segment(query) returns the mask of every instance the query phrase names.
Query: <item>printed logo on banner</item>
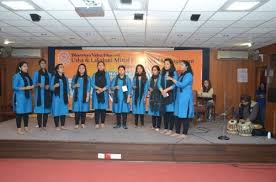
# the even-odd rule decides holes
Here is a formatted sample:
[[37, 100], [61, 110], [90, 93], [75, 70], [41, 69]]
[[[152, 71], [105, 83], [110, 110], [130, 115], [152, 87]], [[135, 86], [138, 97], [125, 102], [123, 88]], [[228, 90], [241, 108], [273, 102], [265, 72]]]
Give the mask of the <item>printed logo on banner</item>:
[[60, 63], [65, 64], [66, 64], [70, 63], [71, 57], [70, 53], [69, 53], [66, 51], [61, 51], [58, 56]]

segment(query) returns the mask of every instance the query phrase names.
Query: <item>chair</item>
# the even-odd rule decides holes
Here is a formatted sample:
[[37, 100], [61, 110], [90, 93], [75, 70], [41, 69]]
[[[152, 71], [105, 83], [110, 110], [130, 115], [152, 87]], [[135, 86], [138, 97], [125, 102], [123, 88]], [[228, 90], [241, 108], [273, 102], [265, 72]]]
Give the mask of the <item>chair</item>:
[[[202, 113], [203, 117], [203, 121], [206, 122], [206, 117], [207, 109], [205, 105], [199, 105], [198, 97], [197, 92], [198, 91], [193, 90], [194, 107], [194, 112], [197, 113]], [[196, 126], [198, 124], [197, 119], [199, 118], [195, 117], [194, 118], [194, 122]]]

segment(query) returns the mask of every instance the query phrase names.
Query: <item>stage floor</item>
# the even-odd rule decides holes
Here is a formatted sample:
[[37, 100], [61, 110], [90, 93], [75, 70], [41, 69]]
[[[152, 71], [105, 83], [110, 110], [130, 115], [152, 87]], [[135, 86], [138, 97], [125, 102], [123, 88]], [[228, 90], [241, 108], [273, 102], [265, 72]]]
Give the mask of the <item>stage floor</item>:
[[129, 129], [126, 130], [122, 128], [118, 129], [113, 129], [113, 125], [115, 122], [115, 116], [112, 114], [108, 114], [106, 121], [106, 127], [102, 129], [94, 129], [94, 118], [87, 118], [86, 123], [86, 129], [74, 129], [74, 118], [66, 117], [66, 125], [67, 130], [56, 131], [54, 127], [53, 117], [49, 117], [47, 131], [41, 131], [36, 127], [36, 118], [30, 118], [30, 122], [29, 126], [32, 132], [21, 135], [16, 134], [15, 120], [11, 120], [0, 123], [0, 140], [26, 140], [30, 141], [34, 140], [45, 141], [61, 141], [99, 143], [117, 143], [140, 144], [216, 144], [276, 144], [276, 139], [268, 139], [265, 137], [243, 137], [235, 135], [228, 135], [231, 139], [227, 141], [218, 140], [217, 137], [223, 134], [223, 129], [226, 123], [221, 120], [217, 120], [213, 122], [203, 122], [196, 126], [190, 125], [189, 136], [184, 139], [177, 139], [173, 137], [164, 135], [151, 129], [151, 117], [145, 117], [145, 128], [134, 128], [134, 120], [131, 114], [128, 117], [128, 125]]

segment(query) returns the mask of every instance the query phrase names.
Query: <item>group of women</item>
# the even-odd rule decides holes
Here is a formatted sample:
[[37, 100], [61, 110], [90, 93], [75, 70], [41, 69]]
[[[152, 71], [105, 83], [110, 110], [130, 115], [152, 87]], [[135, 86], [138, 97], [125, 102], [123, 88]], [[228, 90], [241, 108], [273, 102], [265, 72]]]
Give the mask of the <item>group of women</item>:
[[[144, 66], [140, 64], [136, 66], [135, 74], [132, 80], [126, 75], [126, 68], [122, 64], [118, 68], [118, 72], [114, 79], [110, 80], [109, 74], [105, 69], [105, 62], [97, 62], [97, 72], [89, 78], [85, 64], [80, 64], [75, 75], [72, 80], [71, 87], [73, 91], [72, 110], [75, 114], [75, 128], [85, 128], [86, 113], [90, 111], [90, 94], [92, 89], [92, 108], [95, 112], [95, 128], [104, 127], [106, 115], [106, 111], [109, 107], [109, 99], [112, 99], [112, 112], [116, 114], [117, 121], [114, 128], [121, 128], [128, 129], [127, 124], [127, 116], [130, 112], [130, 103], [132, 103], [132, 113], [135, 119], [134, 123], [137, 128], [139, 125], [139, 120], [142, 128], [144, 125], [144, 116], [146, 113], [146, 100], [148, 97], [149, 103], [148, 114], [152, 116], [152, 128], [161, 133], [181, 138], [185, 138], [188, 132], [190, 120], [194, 117], [193, 94], [192, 90], [193, 78], [193, 73], [189, 61], [181, 61], [180, 74], [177, 73], [172, 59], [168, 58], [164, 60], [164, 66], [161, 70], [158, 65], [152, 66], [152, 76], [148, 79], [146, 73]], [[14, 110], [16, 114], [17, 133], [24, 134], [24, 132], [21, 128], [21, 122], [24, 121], [24, 130], [28, 132], [28, 117], [32, 110], [32, 90], [35, 90], [34, 105], [34, 111], [37, 115], [38, 127], [45, 131], [47, 125], [48, 115], [51, 114], [54, 118], [54, 122], [57, 130], [65, 129], [65, 120], [68, 113], [69, 87], [68, 79], [64, 73], [64, 66], [61, 64], [57, 64], [53, 75], [48, 72], [46, 68], [46, 61], [42, 59], [39, 62], [40, 70], [35, 72], [32, 78], [28, 75], [28, 66], [27, 62], [19, 62], [16, 73], [13, 77], [14, 103]], [[162, 117], [164, 128], [161, 130]]]

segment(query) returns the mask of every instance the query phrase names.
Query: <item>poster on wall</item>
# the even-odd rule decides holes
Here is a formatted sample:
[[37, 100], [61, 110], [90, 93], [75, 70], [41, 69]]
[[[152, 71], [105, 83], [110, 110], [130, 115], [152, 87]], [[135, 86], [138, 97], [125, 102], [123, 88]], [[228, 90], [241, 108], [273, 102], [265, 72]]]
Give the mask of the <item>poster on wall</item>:
[[135, 73], [135, 68], [137, 64], [142, 64], [145, 68], [149, 79], [151, 75], [151, 68], [155, 65], [159, 65], [162, 69], [165, 58], [169, 58], [173, 59], [175, 66], [177, 71], [180, 72], [180, 68], [181, 60], [185, 60], [189, 61], [192, 67], [194, 73], [193, 88], [194, 90], [198, 90], [201, 88], [202, 76], [202, 50], [193, 50], [161, 51], [149, 51], [141, 50], [137, 51], [133, 50], [55, 50], [55, 64], [61, 63], [64, 65], [65, 73], [69, 80], [69, 85], [73, 77], [76, 74], [78, 65], [82, 63], [86, 64], [89, 76], [92, 76], [97, 70], [97, 62], [101, 61], [105, 61], [105, 68], [110, 74], [112, 80], [117, 74], [117, 69], [119, 65], [124, 65], [126, 68], [126, 73], [132, 80]]
[[246, 68], [238, 68], [237, 71], [237, 79], [238, 83], [247, 83], [248, 81], [248, 69]]

